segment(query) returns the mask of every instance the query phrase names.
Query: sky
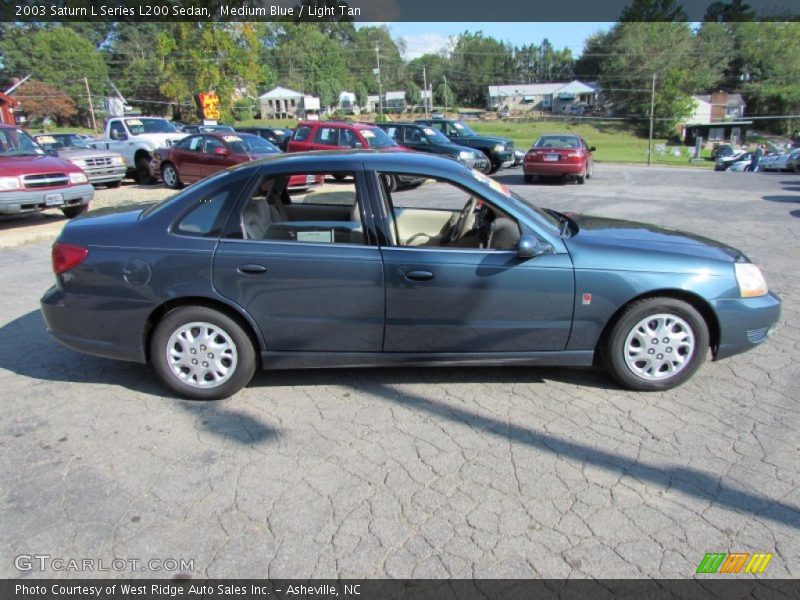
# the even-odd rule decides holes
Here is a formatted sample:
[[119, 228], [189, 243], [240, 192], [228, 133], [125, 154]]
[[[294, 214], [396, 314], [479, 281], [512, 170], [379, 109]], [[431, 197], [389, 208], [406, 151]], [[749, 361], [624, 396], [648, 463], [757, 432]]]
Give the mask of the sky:
[[393, 39], [402, 38], [406, 41], [406, 59], [410, 60], [427, 53], [434, 53], [447, 46], [449, 37], [467, 31], [472, 32], [483, 31], [484, 35], [493, 37], [503, 42], [507, 41], [516, 46], [533, 43], [538, 44], [546, 37], [556, 49], [571, 48], [574, 57], [579, 56], [583, 48], [584, 40], [593, 33], [610, 29], [613, 23], [590, 23], [572, 22], [564, 23], [508, 22], [503, 23], [491, 22], [476, 23], [462, 22], [391, 22], [387, 23], [364, 23], [360, 26], [375, 25], [387, 25]]

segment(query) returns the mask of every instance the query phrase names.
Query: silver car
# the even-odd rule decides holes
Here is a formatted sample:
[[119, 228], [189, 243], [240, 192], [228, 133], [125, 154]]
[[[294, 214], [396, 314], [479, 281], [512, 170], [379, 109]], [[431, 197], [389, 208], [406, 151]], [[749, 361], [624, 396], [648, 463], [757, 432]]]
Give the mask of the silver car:
[[101, 184], [111, 187], [119, 187], [127, 171], [123, 157], [119, 153], [107, 150], [100, 150], [92, 148], [82, 135], [73, 133], [34, 134], [35, 141], [50, 154], [68, 160], [83, 170], [91, 184], [96, 185]]

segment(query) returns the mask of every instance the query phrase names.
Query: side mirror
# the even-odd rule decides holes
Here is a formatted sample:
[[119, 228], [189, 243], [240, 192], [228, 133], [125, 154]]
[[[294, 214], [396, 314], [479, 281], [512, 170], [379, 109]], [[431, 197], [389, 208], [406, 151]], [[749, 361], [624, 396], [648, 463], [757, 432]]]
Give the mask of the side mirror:
[[520, 239], [517, 250], [518, 257], [523, 259], [532, 258], [542, 255], [551, 253], [553, 249], [551, 245], [545, 242], [541, 242], [536, 236], [528, 234], [523, 234]]
[[222, 156], [226, 156], [230, 154], [229, 150], [227, 148], [221, 147], [215, 147], [214, 150], [214, 154], [217, 155]]
[[594, 152], [596, 151], [596, 147], [592, 146], [588, 148], [589, 152]]
[[128, 135], [126, 133], [122, 132], [112, 131], [110, 135], [110, 136], [112, 140], [123, 141], [128, 139]]
[[57, 157], [59, 156], [58, 151], [54, 148], [49, 148], [45, 150], [45, 151], [47, 155], [53, 157]]

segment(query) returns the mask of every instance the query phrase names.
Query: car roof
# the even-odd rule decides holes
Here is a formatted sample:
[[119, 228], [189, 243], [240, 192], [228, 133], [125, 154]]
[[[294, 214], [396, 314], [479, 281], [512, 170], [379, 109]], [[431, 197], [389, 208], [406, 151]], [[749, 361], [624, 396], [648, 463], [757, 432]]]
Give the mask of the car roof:
[[378, 128], [377, 124], [366, 123], [362, 122], [352, 122], [332, 120], [326, 121], [303, 121], [298, 123], [298, 126], [312, 126], [316, 125], [325, 126], [332, 126], [351, 127], [357, 129], [373, 129]]
[[339, 150], [304, 152], [279, 154], [240, 165], [234, 169], [248, 168], [279, 162], [293, 169], [298, 168], [320, 169], [333, 170], [340, 168], [346, 169], [351, 168], [354, 161], [361, 162], [366, 168], [398, 168], [405, 169], [424, 168], [429, 171], [434, 170], [454, 175], [464, 171], [465, 167], [460, 163], [451, 159], [425, 153], [406, 151], [396, 151], [370, 150]]

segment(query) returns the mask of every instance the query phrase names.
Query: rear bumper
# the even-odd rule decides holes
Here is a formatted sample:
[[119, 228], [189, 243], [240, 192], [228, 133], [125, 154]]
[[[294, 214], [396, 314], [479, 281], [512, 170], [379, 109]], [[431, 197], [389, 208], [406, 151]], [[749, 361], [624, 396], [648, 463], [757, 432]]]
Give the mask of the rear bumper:
[[571, 175], [579, 175], [583, 173], [586, 167], [585, 163], [576, 163], [554, 162], [550, 163], [542, 162], [525, 162], [523, 165], [523, 173], [530, 175], [552, 176]]
[[712, 301], [712, 307], [717, 315], [720, 327], [720, 338], [719, 345], [715, 354], [715, 359], [721, 359], [741, 353], [751, 349], [765, 341], [773, 332], [779, 320], [781, 311], [781, 299], [772, 292], [765, 296], [754, 298], [728, 299]]
[[[52, 188], [7, 192], [0, 192], [0, 214], [17, 214], [42, 210], [50, 208], [88, 204], [94, 196], [94, 189], [90, 183], [59, 188]], [[61, 203], [55, 203], [58, 199], [55, 195], [61, 195]]]
[[[107, 312], [103, 310], [103, 304], [107, 305], [107, 300], [67, 294], [53, 285], [41, 299], [41, 309], [47, 330], [59, 343], [76, 351], [107, 358], [137, 362], [145, 362], [144, 339], [144, 325], [151, 310], [151, 306], [138, 303], [120, 307], [117, 301], [114, 309]], [[120, 317], [119, 307], [124, 311], [125, 317]]]

